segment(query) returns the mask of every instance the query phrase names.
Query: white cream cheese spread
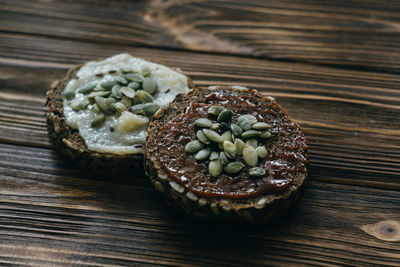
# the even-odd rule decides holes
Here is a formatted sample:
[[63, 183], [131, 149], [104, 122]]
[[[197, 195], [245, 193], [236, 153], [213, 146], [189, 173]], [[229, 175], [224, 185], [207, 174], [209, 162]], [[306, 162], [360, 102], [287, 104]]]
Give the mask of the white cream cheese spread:
[[157, 86], [157, 92], [152, 95], [154, 103], [158, 104], [161, 108], [167, 106], [178, 94], [185, 93], [189, 90], [188, 85], [188, 80], [186, 76], [172, 69], [165, 66], [134, 57], [128, 54], [119, 54], [101, 61], [94, 61], [86, 63], [76, 74], [76, 79], [71, 79], [63, 92], [75, 92], [74, 97], [69, 99], [65, 98], [63, 101], [64, 109], [64, 115], [67, 123], [71, 128], [79, 130], [79, 134], [84, 140], [89, 150], [104, 153], [122, 154], [140, 153], [144, 153], [144, 145], [147, 133], [146, 132], [149, 120], [147, 117], [141, 115], [133, 114], [128, 110], [124, 111], [119, 114], [109, 114], [105, 116], [105, 119], [99, 127], [93, 127], [92, 121], [100, 115], [94, 111], [94, 103], [92, 100], [85, 108], [78, 110], [71, 107], [71, 103], [82, 100], [87, 101], [87, 94], [81, 93], [79, 89], [89, 84], [100, 84], [109, 81], [113, 81], [116, 75], [118, 75], [124, 70], [129, 70], [133, 72], [141, 73], [144, 68], [150, 71], [148, 78], [155, 82]]

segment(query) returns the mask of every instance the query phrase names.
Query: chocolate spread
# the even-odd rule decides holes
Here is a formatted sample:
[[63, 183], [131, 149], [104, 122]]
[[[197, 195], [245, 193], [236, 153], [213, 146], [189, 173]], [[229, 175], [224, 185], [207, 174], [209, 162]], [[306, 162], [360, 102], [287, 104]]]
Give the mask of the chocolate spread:
[[[285, 192], [294, 181], [297, 175], [305, 175], [307, 171], [306, 166], [308, 162], [306, 156], [307, 147], [304, 136], [298, 124], [291, 121], [278, 105], [263, 99], [255, 93], [241, 94], [235, 91], [221, 90], [215, 90], [207, 96], [204, 102], [192, 102], [185, 112], [177, 115], [174, 119], [166, 123], [160, 130], [157, 137], [159, 150], [160, 164], [172, 179], [194, 193], [208, 197], [245, 198], [252, 197], [262, 194], [269, 194]], [[210, 106], [218, 104], [234, 111], [232, 122], [236, 121], [239, 116], [249, 114], [257, 117], [258, 121], [263, 121], [273, 125], [270, 130], [272, 137], [265, 143], [269, 155], [257, 164], [266, 171], [266, 177], [255, 179], [248, 176], [248, 166], [241, 172], [234, 175], [222, 174], [215, 178], [208, 173], [208, 161], [202, 162], [196, 160], [193, 155], [185, 152], [185, 145], [192, 140], [196, 139], [197, 128], [194, 123], [197, 118], [207, 117], [215, 121], [215, 118], [209, 117], [207, 111]]]

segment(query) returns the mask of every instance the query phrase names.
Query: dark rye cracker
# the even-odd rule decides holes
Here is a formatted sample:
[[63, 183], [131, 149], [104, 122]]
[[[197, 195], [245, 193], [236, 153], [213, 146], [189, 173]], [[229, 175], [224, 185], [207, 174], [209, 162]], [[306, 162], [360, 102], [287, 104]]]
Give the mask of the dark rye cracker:
[[[159, 140], [164, 125], [174, 119], [180, 114], [184, 113], [192, 103], [205, 103], [208, 96], [214, 92], [221, 90], [227, 90], [239, 96], [247, 96], [250, 94], [256, 97], [263, 105], [267, 106], [282, 118], [287, 121], [291, 122], [285, 110], [273, 99], [262, 97], [255, 90], [249, 89], [240, 90], [230, 87], [217, 87], [212, 90], [207, 87], [199, 87], [194, 89], [187, 94], [178, 96], [169, 106], [158, 111], [155, 115], [149, 127], [146, 143], [147, 150], [145, 154], [145, 169], [146, 173], [157, 190], [165, 194], [170, 205], [185, 213], [198, 218], [225, 224], [230, 224], [246, 222], [251, 223], [264, 223], [276, 218], [286, 212], [298, 199], [307, 177], [307, 170], [297, 172], [293, 176], [292, 182], [288, 188], [283, 192], [270, 192], [259, 195], [244, 198], [216, 197], [197, 193], [189, 187], [181, 183], [169, 175], [164, 165], [160, 163], [160, 157]], [[303, 157], [308, 163], [307, 146], [304, 141]], [[189, 157], [193, 157], [192, 153], [178, 156]], [[300, 132], [300, 139], [304, 140], [304, 135]], [[293, 125], [300, 130], [299, 126], [295, 122]]]
[[[84, 140], [79, 134], [78, 129], [73, 129], [67, 125], [64, 115], [63, 100], [62, 92], [70, 80], [79, 78], [76, 74], [84, 64], [80, 64], [72, 68], [63, 79], [54, 82], [47, 93], [46, 110], [46, 114], [47, 126], [49, 134], [54, 143], [61, 152], [64, 155], [71, 159], [73, 163], [84, 169], [88, 169], [102, 176], [116, 176], [125, 173], [129, 170], [135, 168], [142, 168], [143, 164], [143, 154], [130, 154], [120, 155], [109, 153], [101, 153], [88, 150]], [[152, 61], [152, 62], [165, 65], [176, 71], [180, 72], [180, 70], [159, 62]], [[188, 86], [193, 85], [191, 80], [188, 76]], [[144, 146], [141, 143], [136, 146]], [[98, 59], [97, 61], [104, 59]]]

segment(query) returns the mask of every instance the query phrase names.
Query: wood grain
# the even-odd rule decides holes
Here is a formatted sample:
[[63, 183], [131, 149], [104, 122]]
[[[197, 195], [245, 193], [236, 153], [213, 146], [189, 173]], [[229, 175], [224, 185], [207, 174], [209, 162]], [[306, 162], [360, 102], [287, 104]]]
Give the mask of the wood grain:
[[268, 1], [253, 0], [249, 1], [230, 0], [206, 1], [157, 0], [149, 1], [91, 1], [89, 9], [86, 2], [78, 1], [20, 1], [2, 0], [0, 7], [0, 31], [46, 36], [52, 36], [68, 40], [72, 39], [117, 44], [162, 47], [220, 53], [226, 53], [290, 61], [296, 61], [400, 73], [400, 57], [399, 2], [386, 0], [382, 1], [338, 1], [322, 2], [317, 0], [287, 1], [278, 0]]
[[20, 146], [0, 144], [0, 177], [2, 185], [0, 189], [0, 245], [2, 253], [1, 263], [69, 264], [113, 266], [143, 263], [182, 266], [206, 266], [275, 265], [299, 264], [327, 266], [340, 265], [368, 266], [377, 265], [396, 266], [399, 260], [400, 248], [397, 242], [384, 241], [364, 232], [360, 227], [386, 220], [400, 221], [399, 192], [350, 186], [310, 182], [299, 204], [289, 215], [272, 225], [239, 230], [222, 228], [193, 222], [172, 212], [165, 204], [144, 176], [122, 177], [116, 180], [104, 180], [83, 171], [75, 169], [54, 151], [44, 148], [29, 148]]

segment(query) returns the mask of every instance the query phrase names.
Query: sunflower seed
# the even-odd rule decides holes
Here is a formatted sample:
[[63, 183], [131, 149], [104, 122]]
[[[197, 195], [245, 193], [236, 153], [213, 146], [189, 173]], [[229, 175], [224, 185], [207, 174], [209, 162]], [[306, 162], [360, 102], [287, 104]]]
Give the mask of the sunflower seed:
[[110, 94], [112, 93], [109, 91], [95, 91], [93, 92], [92, 92], [87, 96], [89, 99], [94, 98], [97, 96], [101, 96], [104, 97], [109, 95]]
[[236, 147], [236, 154], [238, 155], [242, 155], [243, 149], [245, 145], [245, 144], [242, 140], [237, 138], [234, 143]]
[[257, 154], [260, 159], [266, 158], [268, 154], [268, 152], [266, 148], [264, 147], [266, 146], [258, 146], [256, 149]]
[[199, 127], [207, 128], [211, 127], [212, 124], [211, 120], [204, 118], [200, 118], [195, 121], [195, 125]]
[[140, 88], [140, 83], [136, 82], [131, 82], [126, 86], [133, 89], [135, 89], [135, 90]]
[[127, 87], [121, 87], [119, 90], [120, 93], [130, 98], [134, 98], [136, 94], [135, 90], [131, 88]]
[[206, 159], [210, 156], [211, 150], [210, 148], [204, 148], [202, 149], [196, 153], [195, 158], [197, 160], [202, 161]]
[[206, 144], [210, 144], [211, 142], [206, 136], [202, 130], [198, 130], [196, 134], [197, 139], [201, 141], [202, 143]]
[[144, 77], [146, 77], [150, 76], [151, 72], [151, 70], [147, 67], [146, 66], [142, 68], [142, 73]]
[[62, 93], [62, 94], [64, 97], [65, 98], [68, 100], [72, 99], [73, 97], [74, 99], [75, 93], [75, 92], [71, 90], [64, 90]]
[[225, 111], [225, 108], [221, 106], [219, 106], [213, 105], [215, 106], [211, 106], [208, 110], [208, 113], [213, 115], [218, 116], [224, 109]]
[[232, 142], [228, 141], [224, 141], [223, 144], [223, 148], [227, 156], [232, 159], [236, 156], [236, 147]]
[[209, 160], [215, 160], [219, 158], [217, 157], [219, 157], [217, 152], [213, 151], [213, 153], [212, 151], [209, 157]]
[[143, 90], [138, 90], [140, 91], [137, 91], [136, 95], [139, 101], [143, 103], [146, 103], [153, 102], [153, 98], [150, 94]]
[[100, 127], [105, 121], [106, 120], [106, 116], [103, 114], [97, 116], [92, 120], [91, 125], [91, 127], [94, 128]]
[[217, 121], [220, 122], [228, 122], [231, 118], [233, 114], [233, 112], [232, 111], [228, 109], [224, 109], [218, 116]]
[[251, 128], [251, 123], [249, 119], [246, 117], [242, 116], [238, 118], [237, 124], [245, 131], [250, 130]]
[[236, 124], [231, 124], [231, 126], [230, 126], [232, 131], [235, 136], [239, 136], [241, 135], [243, 131], [241, 127]]
[[157, 88], [157, 84], [151, 79], [147, 78], [145, 78], [142, 85], [143, 90], [144, 90], [150, 94], [154, 94], [155, 93]]
[[229, 163], [229, 161], [227, 156], [225, 152], [221, 151], [219, 155], [219, 159], [220, 159], [222, 165], [224, 166]]
[[260, 177], [264, 176], [266, 172], [265, 171], [265, 170], [259, 167], [254, 167], [250, 169], [249, 170], [249, 176], [252, 177], [257, 178], [255, 177]]
[[185, 146], [185, 151], [189, 153], [193, 153], [197, 152], [203, 148], [205, 146], [198, 140], [194, 140], [190, 142]]
[[253, 130], [248, 130], [244, 132], [241, 135], [242, 138], [249, 138], [258, 136], [260, 133], [260, 132]]
[[117, 82], [113, 80], [110, 80], [108, 81], [103, 82], [99, 85], [103, 88], [107, 90], [111, 90], [113, 86], [117, 85], [118, 84]]
[[222, 132], [224, 132], [230, 129], [230, 127], [228, 123], [222, 122], [221, 124], [220, 122], [219, 130]]
[[251, 139], [246, 140], [245, 144], [248, 145], [252, 146], [253, 148], [257, 148], [258, 144], [258, 143], [257, 139], [253, 138], [249, 138]]
[[212, 123], [211, 127], [210, 128], [210, 129], [215, 131], [219, 129], [220, 124], [218, 123]]
[[255, 167], [258, 161], [258, 156], [256, 151], [252, 146], [246, 145], [245, 145], [242, 152], [244, 161], [250, 166]]
[[121, 76], [116, 76], [115, 75], [114, 80], [119, 83], [124, 85], [128, 84], [128, 80]]
[[89, 104], [89, 102], [87, 98], [81, 98], [83, 99], [78, 99], [73, 101], [70, 105], [70, 106], [74, 111], [78, 111], [86, 108]]
[[244, 164], [240, 162], [231, 162], [227, 164], [224, 169], [225, 171], [226, 172], [230, 174], [234, 174], [238, 173], [244, 168]]
[[212, 130], [208, 129], [203, 129], [203, 131], [207, 138], [208, 138], [212, 141], [214, 142], [221, 143], [223, 141], [221, 136], [216, 132]]
[[268, 131], [263, 131], [265, 132], [261, 132], [259, 135], [260, 138], [265, 139], [270, 138], [271, 137], [271, 133]]
[[77, 90], [78, 92], [83, 94], [87, 94], [93, 90], [95, 88], [96, 84], [92, 83], [88, 83], [90, 84], [87, 84], [82, 87], [81, 87]]
[[264, 130], [272, 127], [271, 126], [271, 125], [267, 123], [263, 122], [258, 122], [252, 125], [252, 129], [259, 130]]
[[123, 77], [128, 80], [131, 81], [135, 82], [142, 83], [144, 79], [141, 75], [132, 73], [127, 73], [129, 74], [123, 74]]
[[215, 177], [219, 176], [222, 172], [223, 167], [219, 159], [214, 160], [210, 161], [209, 166], [209, 173], [214, 177]]

